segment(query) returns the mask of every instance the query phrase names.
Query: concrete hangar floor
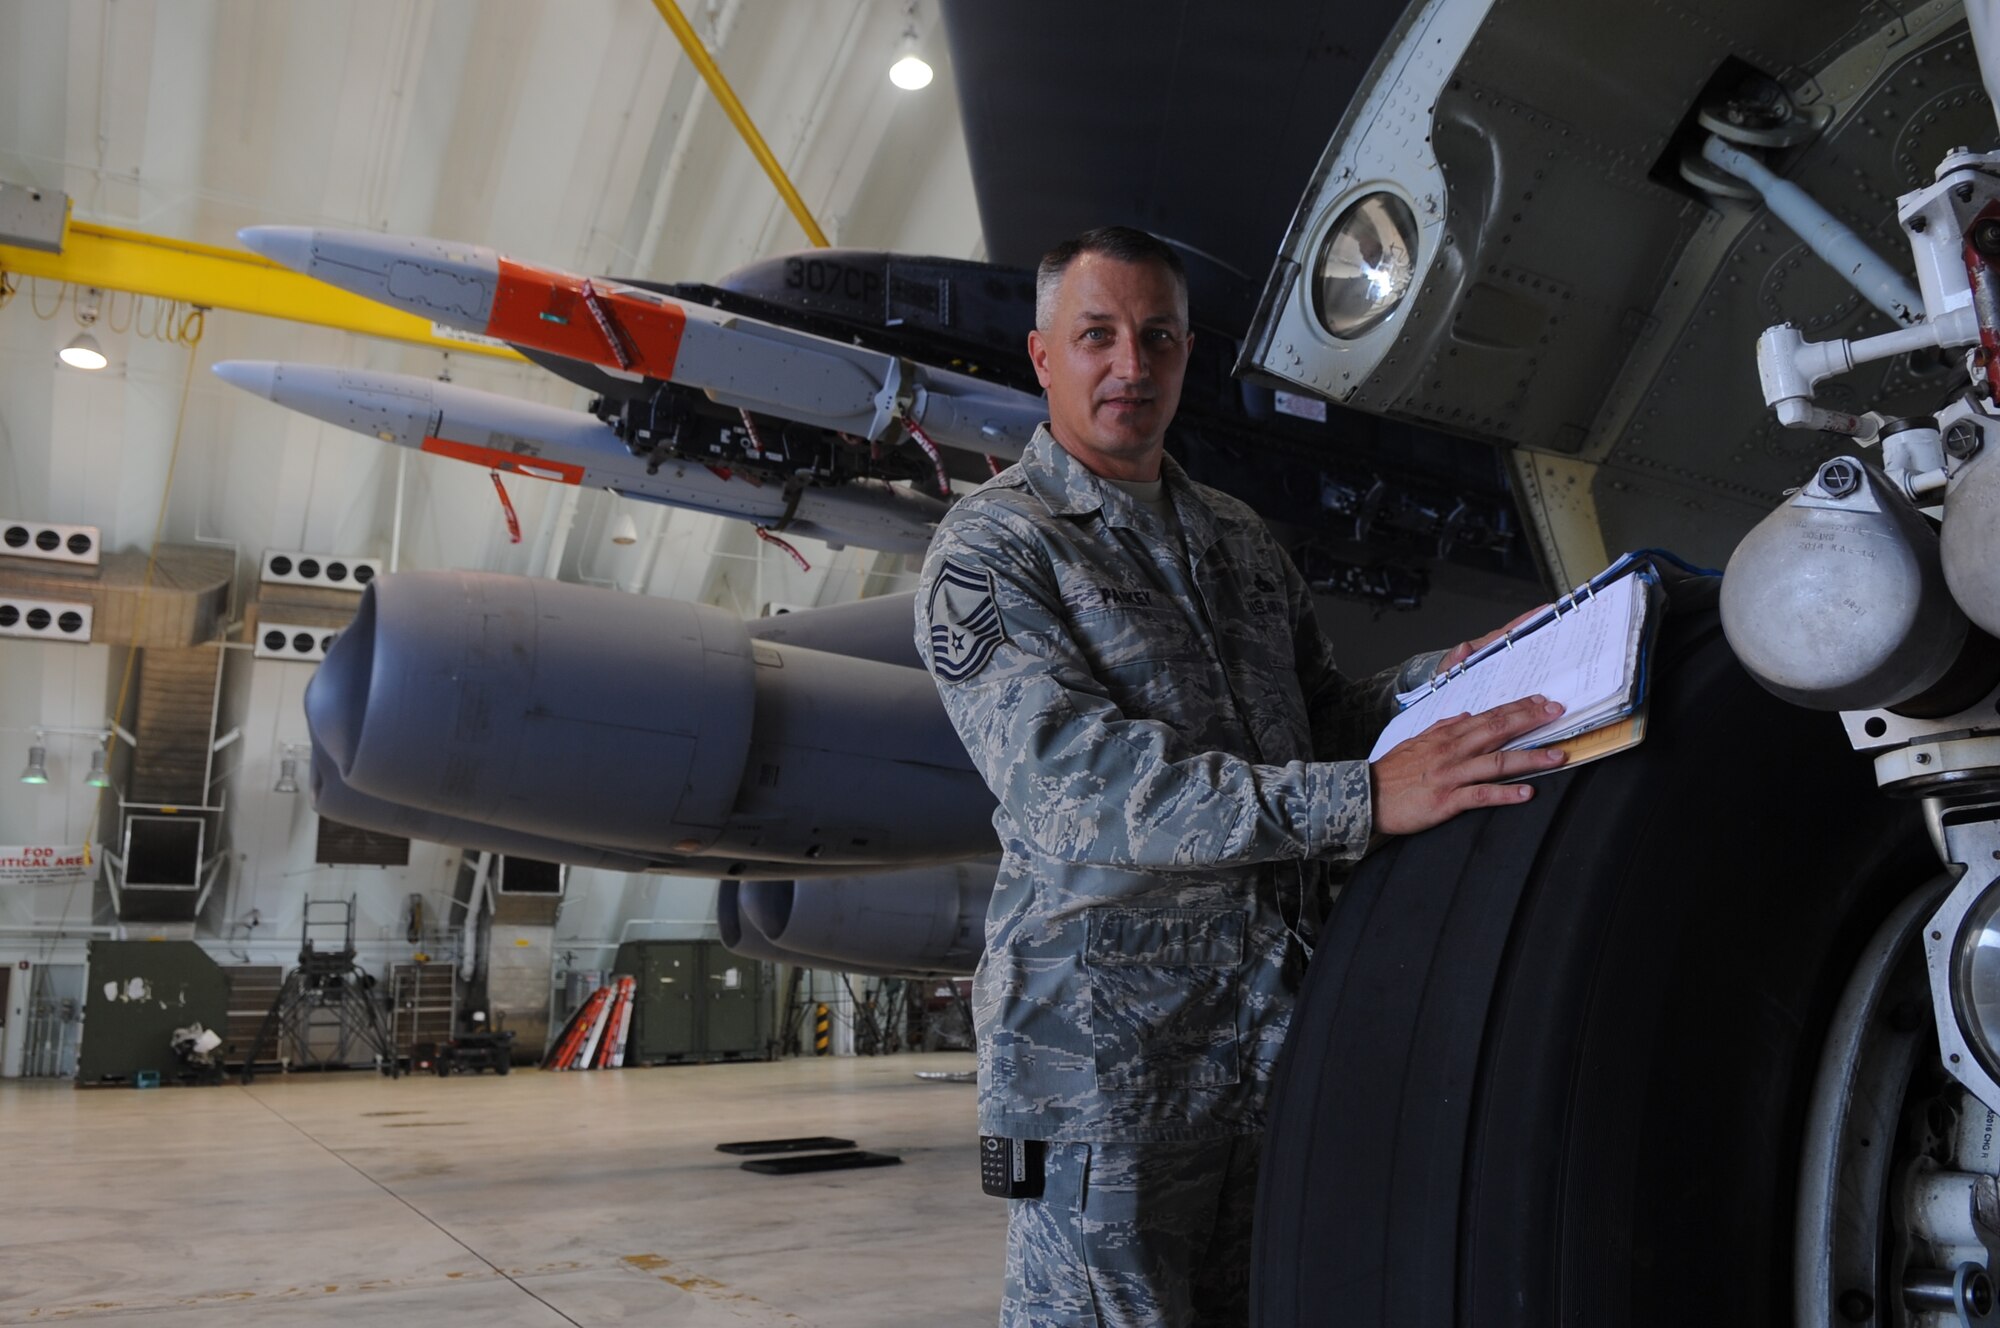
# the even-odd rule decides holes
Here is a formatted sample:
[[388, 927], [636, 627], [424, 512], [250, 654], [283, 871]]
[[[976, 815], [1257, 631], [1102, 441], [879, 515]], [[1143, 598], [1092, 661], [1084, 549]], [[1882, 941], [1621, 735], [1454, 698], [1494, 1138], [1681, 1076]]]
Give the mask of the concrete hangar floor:
[[[365, 1073], [260, 1077], [253, 1085], [139, 1091], [28, 1081], [0, 1082], [0, 1147], [9, 1199], [0, 1213], [0, 1324], [143, 1323], [153, 1328], [392, 1323], [522, 1328], [643, 1322], [665, 1328], [988, 1326], [998, 1317], [1006, 1205], [979, 1193], [972, 1086], [916, 1079], [915, 1070], [970, 1069], [969, 1054], [937, 1054], [638, 1069], [612, 1074], [419, 1075], [392, 1082]], [[718, 1142], [831, 1133], [903, 1158], [900, 1166], [786, 1177], [745, 1173]]]

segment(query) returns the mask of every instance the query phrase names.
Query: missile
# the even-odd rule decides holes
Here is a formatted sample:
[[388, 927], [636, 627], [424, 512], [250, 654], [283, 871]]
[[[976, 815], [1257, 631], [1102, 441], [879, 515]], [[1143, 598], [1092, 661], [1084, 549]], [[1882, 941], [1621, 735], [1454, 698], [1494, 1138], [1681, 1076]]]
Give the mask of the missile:
[[245, 246], [282, 266], [445, 326], [492, 337], [516, 346], [587, 362], [630, 378], [661, 380], [701, 391], [719, 404], [776, 416], [874, 441], [899, 442], [906, 431], [948, 446], [1011, 460], [1019, 458], [1047, 410], [1041, 398], [1002, 385], [623, 284], [519, 263], [483, 246], [374, 233], [285, 226], [255, 226], [237, 233]]
[[670, 459], [654, 469], [630, 452], [611, 427], [589, 415], [414, 376], [356, 371], [306, 364], [235, 360], [217, 363], [212, 371], [225, 382], [298, 412], [394, 444], [512, 474], [559, 483], [609, 489], [618, 495], [753, 522], [840, 546], [848, 544], [890, 552], [922, 554], [946, 505], [929, 495], [874, 480], [853, 480], [832, 488], [806, 487], [789, 496], [785, 486], [755, 482], [690, 460]]

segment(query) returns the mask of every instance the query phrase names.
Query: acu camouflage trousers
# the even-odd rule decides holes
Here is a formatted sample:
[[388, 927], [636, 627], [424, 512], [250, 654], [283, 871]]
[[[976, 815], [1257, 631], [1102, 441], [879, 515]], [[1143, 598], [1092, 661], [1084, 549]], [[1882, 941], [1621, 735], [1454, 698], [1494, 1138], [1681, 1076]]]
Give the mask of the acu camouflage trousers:
[[1261, 1134], [1189, 1142], [1049, 1143], [1046, 1150], [1046, 1186], [1042, 1198], [1010, 1201], [1006, 1274], [1000, 1328], [1244, 1328], [1248, 1321], [1251, 1231]]

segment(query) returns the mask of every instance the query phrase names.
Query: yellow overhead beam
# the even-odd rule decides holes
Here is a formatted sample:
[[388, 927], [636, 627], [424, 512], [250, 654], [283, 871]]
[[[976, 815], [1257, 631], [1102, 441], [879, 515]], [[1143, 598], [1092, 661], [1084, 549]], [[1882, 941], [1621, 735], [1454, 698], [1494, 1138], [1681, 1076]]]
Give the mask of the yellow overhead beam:
[[0, 271], [176, 301], [213, 309], [227, 309], [453, 351], [521, 360], [512, 348], [436, 335], [430, 322], [301, 275], [254, 254], [73, 220], [67, 224], [61, 253], [0, 245]]
[[770, 179], [814, 246], [827, 248], [830, 243], [737, 97], [727, 80], [674, 0], [654, 0], [654, 4]]

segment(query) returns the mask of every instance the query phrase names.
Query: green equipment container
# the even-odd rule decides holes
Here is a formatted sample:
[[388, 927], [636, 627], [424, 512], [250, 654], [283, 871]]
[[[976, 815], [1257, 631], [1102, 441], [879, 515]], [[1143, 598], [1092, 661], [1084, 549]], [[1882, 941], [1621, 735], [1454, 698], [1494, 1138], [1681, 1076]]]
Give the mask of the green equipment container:
[[717, 941], [626, 941], [617, 951], [615, 972], [635, 978], [635, 998], [625, 1063], [630, 1065], [768, 1058], [771, 1052], [770, 966], [732, 954]]
[[173, 1030], [198, 1022], [220, 1034], [228, 1023], [229, 987], [226, 975], [197, 943], [182, 941], [141, 942], [94, 940], [89, 945], [89, 979], [77, 1073], [78, 1084], [173, 1082], [181, 1067], [171, 1048]]

